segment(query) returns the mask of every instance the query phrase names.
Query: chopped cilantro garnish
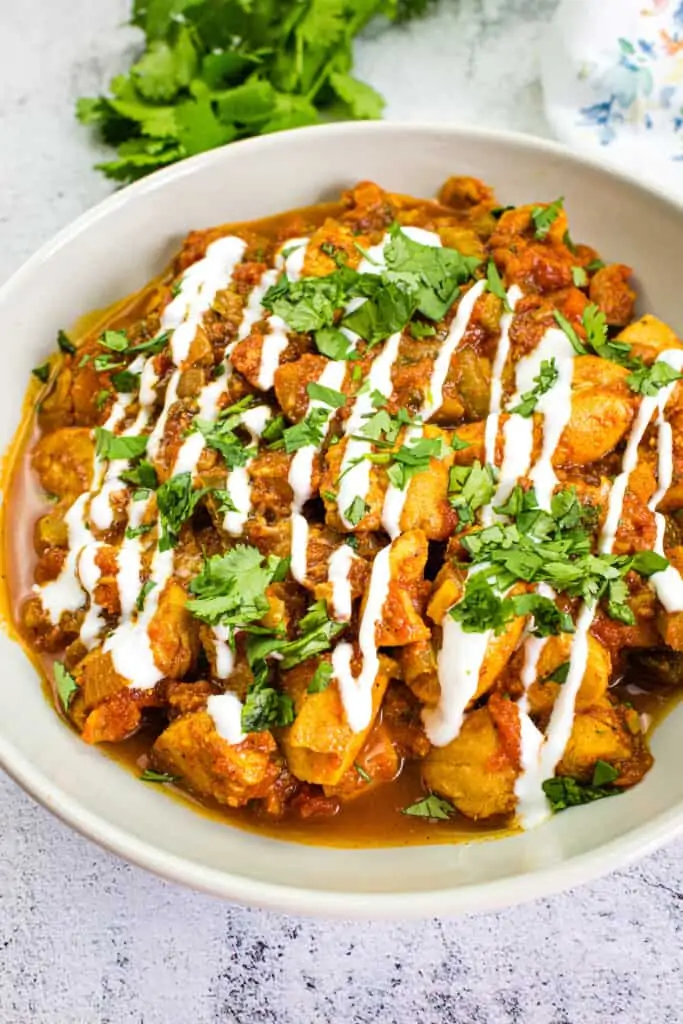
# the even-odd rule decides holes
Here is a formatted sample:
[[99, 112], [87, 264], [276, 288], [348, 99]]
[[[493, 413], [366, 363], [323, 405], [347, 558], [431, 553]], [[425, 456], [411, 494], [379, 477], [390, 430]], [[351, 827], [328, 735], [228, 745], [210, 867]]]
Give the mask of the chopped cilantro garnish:
[[193, 489], [191, 472], [185, 472], [171, 477], [158, 488], [156, 496], [161, 525], [161, 533], [158, 546], [161, 553], [177, 545], [180, 531], [183, 525], [193, 514], [198, 503], [208, 492], [208, 488]]
[[318, 665], [308, 685], [307, 692], [312, 694], [322, 692], [328, 688], [333, 674], [333, 667], [328, 661], [321, 661]]
[[213, 489], [211, 493], [216, 505], [216, 510], [220, 516], [224, 516], [229, 513], [239, 512], [228, 490], [220, 489]]
[[125, 331], [121, 330], [105, 330], [99, 339], [99, 344], [103, 347], [119, 353], [127, 351], [129, 347], [129, 340]]
[[476, 459], [471, 466], [452, 466], [449, 473], [448, 495], [451, 506], [457, 510], [460, 522], [464, 524], [474, 522], [474, 511], [489, 503], [494, 494], [496, 486], [495, 476], [496, 470], [491, 466], [483, 465]]
[[549, 674], [539, 681], [541, 683], [554, 682], [561, 685], [565, 683], [569, 674], [570, 664], [568, 660], [559, 665]]
[[413, 338], [418, 340], [435, 335], [436, 333], [436, 328], [432, 325], [419, 321], [413, 321], [410, 325], [410, 332]]
[[291, 697], [267, 685], [257, 685], [251, 687], [246, 696], [241, 715], [241, 725], [244, 732], [258, 732], [265, 731], [273, 727], [285, 727], [294, 721], [294, 706]]
[[391, 453], [392, 463], [387, 470], [387, 475], [391, 483], [403, 491], [412, 477], [427, 470], [432, 458], [439, 458], [442, 453], [442, 442], [440, 438], [420, 438], [411, 440], [408, 444], [401, 445], [397, 451]]
[[147, 533], [150, 532], [153, 527], [154, 523], [143, 523], [135, 527], [128, 526], [125, 531], [125, 537], [128, 539], [134, 539]]
[[223, 410], [216, 421], [205, 420], [200, 418], [194, 419], [194, 427], [202, 433], [207, 446], [216, 450], [221, 453], [229, 469], [246, 465], [249, 458], [253, 453], [253, 449], [246, 446], [235, 431], [242, 421], [242, 413], [253, 404], [253, 396], [247, 396], [238, 403]]
[[368, 772], [358, 762], [354, 762], [353, 766], [360, 779], [367, 784], [369, 784], [372, 782], [372, 778]]
[[140, 375], [127, 370], [123, 370], [112, 375], [111, 381], [118, 393], [132, 393], [138, 389], [140, 382]]
[[63, 353], [72, 355], [76, 353], [76, 347], [65, 332], [63, 330], [59, 330], [57, 336], [58, 347]]
[[490, 260], [487, 266], [487, 290], [502, 300], [504, 310], [511, 313], [511, 308], [508, 297], [496, 265], [494, 261]]
[[49, 378], [51, 369], [49, 360], [43, 364], [35, 368], [30, 372], [43, 384], [47, 382]]
[[658, 360], [649, 367], [645, 366], [633, 371], [626, 379], [626, 383], [632, 391], [651, 397], [656, 395], [661, 388], [683, 378], [683, 374], [677, 371], [666, 362], [662, 360]]
[[531, 416], [535, 409], [541, 396], [549, 391], [555, 384], [559, 375], [555, 359], [551, 358], [550, 360], [542, 360], [538, 376], [534, 378], [534, 385], [531, 390], [522, 394], [520, 403], [507, 411], [526, 417]]
[[[524, 596], [508, 599], [501, 596], [516, 582], [536, 583], [547, 582], [557, 591], [592, 603], [605, 598], [609, 615], [625, 622], [632, 622], [632, 613], [628, 603], [629, 592], [623, 578], [631, 571], [648, 576], [660, 571], [668, 564], [666, 559], [656, 553], [645, 551], [632, 555], [592, 554], [590, 529], [594, 526], [595, 510], [581, 505], [571, 489], [554, 494], [550, 512], [539, 509], [533, 492], [516, 487], [505, 505], [495, 508], [498, 513], [515, 519], [510, 524], [498, 523], [462, 536], [461, 543], [476, 564], [483, 567], [468, 578], [465, 599], [450, 612], [467, 629], [502, 628], [513, 614], [534, 612]], [[550, 629], [570, 630], [569, 619], [561, 621], [550, 611]], [[542, 615], [547, 619], [549, 608], [538, 605]]]
[[370, 509], [370, 506], [361, 497], [356, 496], [348, 507], [344, 513], [344, 519], [353, 526], [357, 526]]
[[179, 781], [180, 776], [178, 776], [163, 772], [158, 772], [151, 769], [145, 769], [139, 777], [140, 781], [162, 784], [170, 784]]
[[126, 459], [136, 459], [144, 453], [149, 439], [147, 435], [116, 435], [112, 432], [102, 427], [95, 427], [96, 457], [109, 460]]
[[73, 699], [79, 688], [70, 672], [66, 668], [63, 663], [55, 660], [53, 668], [56, 692], [63, 710], [67, 713]]
[[189, 611], [198, 618], [212, 625], [220, 624], [242, 628], [262, 618], [270, 609], [265, 590], [281, 572], [286, 572], [287, 562], [272, 556], [265, 560], [257, 548], [245, 545], [238, 545], [225, 554], [212, 556], [206, 559], [202, 571], [189, 583], [189, 591], [193, 596], [187, 605]]
[[401, 813], [408, 816], [420, 817], [438, 820], [447, 820], [455, 814], [456, 810], [450, 802], [431, 793], [430, 795], [403, 809]]
[[312, 409], [304, 419], [298, 423], [285, 429], [283, 433], [284, 447], [288, 454], [305, 447], [310, 446], [318, 447], [322, 444], [324, 437], [324, 430], [331, 414], [328, 409], [316, 407]]
[[564, 196], [545, 206], [537, 206], [533, 208], [531, 215], [534, 226], [534, 230], [535, 238], [539, 240], [545, 239], [552, 225], [559, 215], [563, 208]]
[[140, 487], [149, 490], [155, 490], [158, 482], [156, 470], [152, 464], [146, 460], [142, 460], [139, 464], [132, 468], [121, 473], [119, 478], [124, 482], [136, 487]]
[[101, 389], [97, 394], [95, 399], [95, 403], [98, 410], [101, 410], [109, 399], [111, 395], [110, 391], [106, 389]]
[[346, 404], [346, 395], [339, 391], [322, 385], [316, 382], [310, 382], [306, 388], [309, 398], [319, 401], [328, 406], [334, 409], [340, 408]]
[[266, 444], [271, 444], [282, 440], [286, 422], [285, 418], [282, 414], [278, 414], [270, 419], [262, 431], [261, 437]]
[[106, 372], [110, 370], [115, 369], [124, 365], [123, 363], [110, 354], [102, 354], [94, 357], [93, 362], [93, 366], [97, 372]]
[[582, 355], [587, 354], [587, 350], [577, 334], [575, 329], [566, 317], [560, 311], [556, 309], [553, 314], [555, 319], [559, 326], [564, 332], [571, 344], [577, 354]]
[[[354, 354], [354, 350], [352, 345], [346, 335], [340, 329], [333, 327], [323, 327], [315, 332], [315, 340], [316, 346], [319, 352], [329, 358], [335, 360], [349, 360]], [[354, 367], [354, 372], [360, 367]]]
[[471, 447], [471, 443], [463, 440], [455, 433], [454, 433], [451, 440], [451, 448], [455, 451], [459, 451], [464, 450]]
[[571, 270], [573, 283], [578, 288], [582, 288], [586, 286], [588, 282], [588, 279], [586, 271], [582, 266], [572, 266]]
[[551, 805], [553, 811], [557, 812], [569, 808], [621, 793], [623, 789], [612, 784], [618, 777], [618, 771], [604, 761], [596, 761], [593, 778], [590, 784], [585, 784], [571, 777], [559, 776], [545, 780], [543, 784], [543, 790]]
[[607, 265], [601, 259], [597, 258], [588, 264], [586, 269], [590, 272], [593, 273], [601, 269]]
[[155, 581], [148, 579], [143, 584], [136, 600], [136, 608], [138, 612], [142, 612], [147, 595], [154, 589], [156, 585]]

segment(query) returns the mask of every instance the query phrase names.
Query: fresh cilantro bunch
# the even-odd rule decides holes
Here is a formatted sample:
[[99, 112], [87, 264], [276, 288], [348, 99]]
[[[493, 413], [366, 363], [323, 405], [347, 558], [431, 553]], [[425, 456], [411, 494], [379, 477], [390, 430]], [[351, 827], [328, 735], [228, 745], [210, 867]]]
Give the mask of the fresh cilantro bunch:
[[76, 114], [82, 123], [96, 127], [104, 141], [117, 148], [116, 158], [96, 166], [107, 176], [121, 182], [133, 181], [167, 164], [241, 138], [317, 123], [330, 118], [380, 118], [384, 100], [372, 87], [351, 75], [353, 39], [378, 14], [396, 22], [423, 15], [433, 0], [134, 0], [130, 22], [145, 33], [145, 50], [127, 74], [113, 78], [108, 96], [79, 99]]

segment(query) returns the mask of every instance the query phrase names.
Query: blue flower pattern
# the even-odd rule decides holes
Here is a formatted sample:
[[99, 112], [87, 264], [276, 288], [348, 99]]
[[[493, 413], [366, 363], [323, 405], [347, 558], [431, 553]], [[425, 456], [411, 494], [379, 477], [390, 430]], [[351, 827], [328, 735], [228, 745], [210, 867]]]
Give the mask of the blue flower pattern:
[[[593, 103], [580, 108], [581, 120], [576, 123], [580, 126], [594, 126], [601, 145], [608, 146], [613, 142], [621, 126], [626, 124], [639, 126], [648, 131], [655, 127], [654, 115], [657, 120], [657, 126], [683, 138], [683, 109], [680, 105], [683, 98], [683, 85], [664, 84], [656, 90], [652, 67], [660, 61], [673, 62], [683, 82], [683, 0], [675, 0], [676, 7], [669, 15], [670, 32], [661, 31], [657, 38], [618, 39], [612, 63], [607, 69], [594, 67], [585, 76], [590, 86], [599, 98]], [[683, 155], [673, 154], [670, 159], [683, 161]]]

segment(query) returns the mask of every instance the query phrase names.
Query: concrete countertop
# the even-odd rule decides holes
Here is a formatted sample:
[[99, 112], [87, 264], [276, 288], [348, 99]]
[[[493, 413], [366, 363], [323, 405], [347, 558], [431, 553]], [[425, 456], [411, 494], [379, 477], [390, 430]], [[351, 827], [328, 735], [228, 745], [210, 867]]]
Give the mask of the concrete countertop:
[[[444, 1024], [675, 1024], [683, 1020], [680, 938], [683, 921], [683, 842], [675, 843], [631, 868], [576, 891], [499, 914], [417, 924], [353, 924], [314, 922], [237, 908], [172, 886], [118, 860], [68, 830], [4, 777], [0, 778], [0, 1023], [7, 1024]], [[20, 5], [1, 0], [0, 11], [0, 281], [58, 229], [109, 192], [111, 186], [90, 167], [99, 156], [90, 137], [71, 117], [76, 96], [95, 93], [128, 61], [137, 34], [123, 27], [129, 0], [24, 0]], [[387, 116], [464, 121], [545, 134], [536, 59], [539, 36], [556, 0], [446, 0], [429, 20], [359, 44], [357, 69], [388, 97]]]

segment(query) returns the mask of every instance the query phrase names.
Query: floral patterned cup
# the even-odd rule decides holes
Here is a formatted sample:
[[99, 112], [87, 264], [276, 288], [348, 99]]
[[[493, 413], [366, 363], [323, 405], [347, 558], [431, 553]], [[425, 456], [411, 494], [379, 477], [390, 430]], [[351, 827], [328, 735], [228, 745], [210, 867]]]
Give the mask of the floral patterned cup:
[[558, 138], [572, 147], [596, 150], [623, 169], [683, 194], [683, 0], [562, 0], [550, 27], [542, 51], [544, 97], [547, 117]]

